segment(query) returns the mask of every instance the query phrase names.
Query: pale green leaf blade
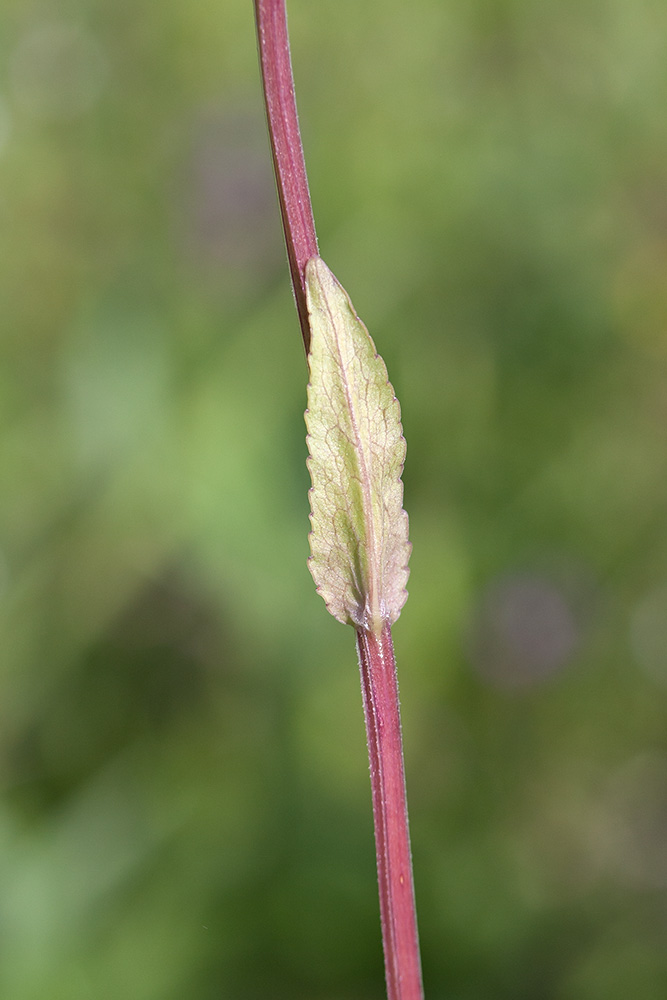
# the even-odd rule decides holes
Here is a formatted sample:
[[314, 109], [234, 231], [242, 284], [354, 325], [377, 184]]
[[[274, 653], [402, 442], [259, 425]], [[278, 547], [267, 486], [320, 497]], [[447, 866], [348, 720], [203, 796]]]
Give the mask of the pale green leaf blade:
[[309, 450], [311, 525], [309, 566], [318, 590], [332, 615], [342, 622], [379, 631], [383, 623], [396, 621], [407, 597], [408, 562], [410, 551], [407, 514], [403, 509], [402, 472], [406, 448], [400, 420], [400, 407], [389, 382], [386, 367], [363, 323], [358, 318], [347, 294], [320, 257], [310, 259], [306, 267], [306, 286], [311, 335], [309, 360], [310, 372], [306, 418]]

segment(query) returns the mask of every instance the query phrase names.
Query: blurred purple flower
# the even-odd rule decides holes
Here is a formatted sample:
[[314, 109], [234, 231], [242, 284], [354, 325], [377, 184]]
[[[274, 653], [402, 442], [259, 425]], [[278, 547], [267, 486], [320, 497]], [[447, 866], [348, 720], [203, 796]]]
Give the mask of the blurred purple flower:
[[506, 688], [524, 687], [538, 683], [566, 666], [571, 659], [579, 642], [579, 628], [562, 590], [552, 581], [539, 575], [526, 573], [503, 577], [492, 584], [486, 592], [473, 616], [469, 646], [472, 664], [482, 678], [495, 686]]
[[271, 260], [283, 267], [284, 257], [281, 246], [279, 216], [269, 158], [265, 124], [259, 113], [245, 112], [240, 105], [226, 109], [205, 110], [195, 121], [191, 149], [186, 171], [183, 205], [186, 248], [197, 266], [203, 266], [218, 274], [222, 267], [238, 273], [245, 270], [252, 274], [257, 266], [264, 271]]

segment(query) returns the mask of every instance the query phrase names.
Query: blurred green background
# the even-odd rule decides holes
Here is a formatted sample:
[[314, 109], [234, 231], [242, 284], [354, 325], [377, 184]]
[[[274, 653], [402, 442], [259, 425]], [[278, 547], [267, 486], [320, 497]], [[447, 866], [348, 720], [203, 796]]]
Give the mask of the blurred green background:
[[[60, 3], [3, 0], [0, 9], [0, 469], [0, 866], [0, 996], [5, 1000], [288, 1000], [377, 1000], [384, 992], [367, 761], [353, 635], [327, 615], [307, 571], [306, 368], [288, 280], [264, 121], [249, 0], [64, 0]], [[396, 629], [424, 971], [428, 1000], [660, 1000], [667, 991], [667, 8], [647, 0], [386, 0], [293, 1], [289, 8], [298, 100], [321, 249], [374, 335], [402, 404], [408, 451], [404, 488], [414, 548], [409, 600]]]

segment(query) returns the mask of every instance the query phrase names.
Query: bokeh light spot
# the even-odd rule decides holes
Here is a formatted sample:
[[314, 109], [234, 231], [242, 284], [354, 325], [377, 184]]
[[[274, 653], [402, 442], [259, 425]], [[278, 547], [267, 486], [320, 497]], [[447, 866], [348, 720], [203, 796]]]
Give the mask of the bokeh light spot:
[[6, 102], [0, 97], [0, 156], [6, 147], [10, 137], [11, 131], [11, 117]]
[[650, 592], [636, 605], [631, 618], [630, 631], [631, 648], [637, 663], [653, 681], [667, 688], [667, 584], [663, 584]]
[[37, 118], [54, 119], [75, 117], [89, 110], [99, 97], [107, 72], [107, 61], [96, 39], [89, 30], [76, 25], [60, 23], [41, 23], [23, 36], [12, 54], [10, 65], [10, 79], [14, 95], [19, 105]]
[[608, 864], [626, 881], [639, 887], [654, 888], [667, 888], [667, 755], [660, 753], [644, 753], [632, 758], [611, 777], [605, 802], [603, 824], [604, 836], [602, 842]]

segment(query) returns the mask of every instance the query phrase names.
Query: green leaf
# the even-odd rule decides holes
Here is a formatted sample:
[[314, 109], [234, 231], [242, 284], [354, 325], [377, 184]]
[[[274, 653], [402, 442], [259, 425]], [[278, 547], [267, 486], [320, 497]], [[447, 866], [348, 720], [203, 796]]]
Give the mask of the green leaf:
[[306, 417], [309, 451], [311, 522], [309, 569], [330, 613], [340, 621], [379, 632], [384, 622], [395, 622], [405, 602], [410, 550], [407, 513], [402, 509], [403, 493], [401, 477], [406, 449], [400, 419], [400, 407], [389, 382], [386, 367], [367, 330], [357, 316], [347, 294], [322, 259], [316, 256], [306, 264], [306, 287], [311, 336], [309, 360], [310, 372]]

